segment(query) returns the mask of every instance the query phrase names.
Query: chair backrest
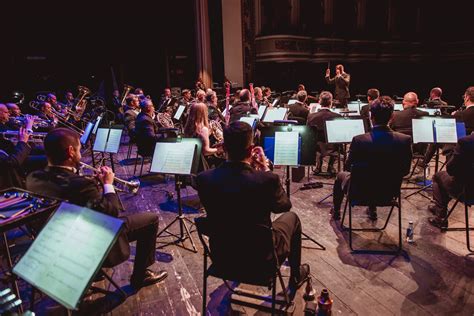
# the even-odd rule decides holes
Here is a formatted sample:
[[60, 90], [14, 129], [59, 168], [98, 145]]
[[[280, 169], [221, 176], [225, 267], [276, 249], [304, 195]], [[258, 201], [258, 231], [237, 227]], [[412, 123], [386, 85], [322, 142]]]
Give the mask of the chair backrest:
[[[214, 272], [216, 276], [224, 279], [258, 285], [266, 285], [272, 280], [278, 266], [274, 253], [273, 234], [271, 228], [263, 225], [251, 225], [244, 227], [232, 227], [214, 224], [204, 217], [195, 219], [197, 229], [199, 236], [211, 259]], [[209, 248], [201, 236], [209, 236]]]
[[390, 167], [386, 166], [383, 170], [377, 167], [375, 168], [366, 164], [353, 164], [351, 168], [351, 175], [348, 196], [349, 200], [352, 205], [374, 206], [389, 206], [393, 205], [393, 201], [400, 196], [400, 188], [404, 176], [398, 173], [390, 172]]

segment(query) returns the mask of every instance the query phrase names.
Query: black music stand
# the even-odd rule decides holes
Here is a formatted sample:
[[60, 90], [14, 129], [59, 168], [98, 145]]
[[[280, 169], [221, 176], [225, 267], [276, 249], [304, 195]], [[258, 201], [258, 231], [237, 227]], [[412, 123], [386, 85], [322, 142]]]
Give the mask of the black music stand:
[[[281, 126], [274, 126], [262, 128], [262, 141], [265, 154], [273, 163], [275, 160], [275, 147], [276, 132], [298, 132], [298, 165], [315, 165], [316, 140], [316, 136], [313, 129], [307, 126], [289, 124]], [[286, 165], [286, 178], [285, 180], [286, 192], [289, 199], [291, 194], [290, 165]], [[324, 246], [306, 233], [302, 232], [303, 239], [309, 240], [319, 246], [321, 250], [327, 250]], [[284, 124], [284, 121], [279, 121], [278, 124]]]
[[102, 160], [106, 159], [105, 154], [108, 153], [111, 166], [112, 170], [115, 172], [114, 154], [117, 154], [119, 150], [122, 136], [123, 129], [123, 125], [115, 125], [108, 128], [98, 128], [97, 131], [96, 136], [92, 150], [94, 152], [99, 152], [102, 156]]
[[[163, 174], [173, 174], [175, 178], [175, 188], [177, 196], [178, 208], [178, 213], [174, 220], [169, 223], [166, 227], [159, 231], [156, 237], [157, 239], [171, 236], [177, 238], [171, 242], [165, 242], [157, 248], [161, 248], [173, 244], [177, 245], [185, 249], [196, 253], [197, 249], [191, 235], [191, 231], [187, 224], [194, 225], [192, 221], [185, 217], [183, 213], [181, 197], [182, 176], [191, 176], [196, 174], [199, 166], [202, 145], [200, 140], [196, 138], [168, 138], [159, 141], [156, 145], [150, 170], [152, 172]], [[179, 234], [174, 233], [169, 230], [175, 224], [179, 224]], [[185, 247], [184, 242], [189, 238], [192, 248]], [[167, 235], [162, 236], [165, 232]]]

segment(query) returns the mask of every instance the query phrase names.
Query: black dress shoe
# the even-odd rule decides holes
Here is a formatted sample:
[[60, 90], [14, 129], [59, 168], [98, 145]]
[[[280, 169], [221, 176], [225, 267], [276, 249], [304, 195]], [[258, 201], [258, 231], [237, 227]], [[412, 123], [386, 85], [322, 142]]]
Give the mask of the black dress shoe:
[[441, 229], [442, 230], [446, 230], [448, 227], [448, 220], [446, 220], [443, 218], [436, 216], [437, 217], [433, 217], [429, 218], [429, 223], [433, 226]]
[[168, 274], [167, 272], [163, 270], [156, 272], [151, 272], [153, 271], [147, 269], [145, 272], [144, 278], [140, 280], [132, 277], [131, 280], [130, 285], [137, 290], [143, 287], [145, 287], [162, 281], [167, 278]]

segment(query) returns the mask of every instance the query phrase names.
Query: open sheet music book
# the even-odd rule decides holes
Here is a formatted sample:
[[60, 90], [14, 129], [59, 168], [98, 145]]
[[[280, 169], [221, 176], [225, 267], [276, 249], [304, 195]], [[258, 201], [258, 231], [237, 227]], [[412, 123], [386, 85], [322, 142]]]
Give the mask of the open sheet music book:
[[419, 119], [412, 119], [413, 143], [457, 143], [458, 139], [465, 136], [466, 134], [465, 128], [463, 123], [456, 123], [455, 118], [437, 118], [426, 117]]
[[109, 153], [118, 153], [122, 134], [122, 129], [110, 128], [99, 128], [97, 131], [95, 140], [93, 148], [93, 152], [94, 151]]
[[265, 115], [263, 119], [263, 122], [273, 122], [277, 120], [284, 120], [287, 113], [287, 109], [285, 108], [268, 108]]
[[87, 208], [63, 202], [39, 234], [25, 254], [16, 265], [13, 270], [14, 273], [53, 299], [69, 309], [76, 309], [92, 280], [101, 267], [105, 259], [116, 240], [122, 228], [124, 221]]
[[157, 142], [155, 148], [151, 168], [151, 172], [180, 175], [190, 175], [197, 150], [196, 144], [191, 142], [175, 142], [171, 143], [161, 142]]
[[330, 120], [326, 121], [326, 127], [327, 143], [351, 143], [354, 136], [360, 135], [365, 133], [364, 123], [362, 119], [338, 119], [334, 120]]

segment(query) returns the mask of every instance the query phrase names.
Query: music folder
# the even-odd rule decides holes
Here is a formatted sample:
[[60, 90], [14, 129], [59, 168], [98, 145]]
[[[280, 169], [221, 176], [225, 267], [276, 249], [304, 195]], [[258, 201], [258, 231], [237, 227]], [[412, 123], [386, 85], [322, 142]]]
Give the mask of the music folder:
[[122, 229], [124, 221], [87, 208], [63, 202], [41, 231], [27, 251], [13, 269], [15, 274], [68, 309], [76, 309], [118, 237]]
[[265, 115], [263, 119], [263, 122], [270, 123], [272, 123], [277, 120], [284, 120], [287, 113], [287, 108], [267, 108], [266, 114]]
[[151, 166], [150, 171], [156, 173], [180, 175], [190, 175], [195, 173], [196, 159], [198, 152], [198, 145], [192, 141], [185, 141], [188, 139], [181, 139], [181, 141], [173, 142], [158, 142], [156, 143]]
[[440, 118], [424, 117], [419, 119], [412, 119], [413, 143], [457, 143], [459, 138], [466, 136], [466, 132], [464, 123], [456, 123], [455, 118]]
[[93, 148], [93, 151], [108, 153], [118, 153], [120, 145], [122, 134], [122, 128], [98, 128]]
[[348, 143], [352, 142], [353, 137], [360, 135], [365, 133], [364, 123], [362, 119], [336, 119], [332, 120], [326, 120], [326, 135], [328, 143]]
[[180, 120], [183, 113], [186, 107], [185, 105], [180, 105], [176, 111], [174, 117], [172, 117], [176, 120]]
[[81, 144], [84, 145], [87, 143], [90, 137], [92, 131], [95, 125], [94, 123], [90, 122], [88, 122], [83, 134], [80, 139]]

